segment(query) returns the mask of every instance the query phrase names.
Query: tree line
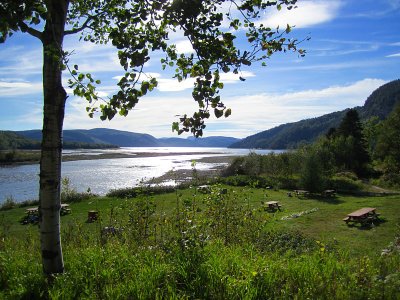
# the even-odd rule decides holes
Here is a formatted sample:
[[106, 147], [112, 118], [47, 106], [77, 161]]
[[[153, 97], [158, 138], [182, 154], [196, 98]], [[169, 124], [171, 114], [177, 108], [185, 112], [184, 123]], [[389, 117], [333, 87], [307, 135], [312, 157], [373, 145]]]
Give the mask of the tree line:
[[356, 109], [349, 109], [338, 126], [330, 128], [325, 134], [320, 136], [314, 143], [303, 145], [294, 150], [290, 150], [282, 153], [273, 153], [266, 155], [259, 155], [252, 153], [246, 157], [237, 158], [225, 171], [226, 176], [233, 175], [268, 176], [271, 184], [277, 184], [287, 188], [304, 188], [313, 192], [319, 192], [328, 188], [335, 188], [337, 184], [334, 179], [341, 175], [356, 179], [371, 179], [384, 186], [391, 187], [400, 187], [400, 105], [397, 105], [387, 119], [380, 121], [378, 117], [373, 117], [362, 123]]

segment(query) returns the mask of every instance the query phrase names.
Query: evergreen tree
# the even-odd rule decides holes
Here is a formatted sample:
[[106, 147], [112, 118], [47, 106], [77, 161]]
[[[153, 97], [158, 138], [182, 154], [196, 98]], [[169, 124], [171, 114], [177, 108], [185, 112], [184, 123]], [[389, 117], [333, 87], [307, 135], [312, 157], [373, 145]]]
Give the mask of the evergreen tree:
[[359, 118], [358, 112], [354, 109], [350, 109], [346, 114], [338, 128], [336, 133], [338, 137], [344, 138], [347, 150], [348, 149], [346, 157], [343, 157], [344, 161], [343, 160], [344, 167], [355, 172], [358, 176], [363, 176], [367, 175], [367, 166], [370, 161], [370, 156], [368, 152], [368, 148], [366, 140], [363, 133], [363, 128]]

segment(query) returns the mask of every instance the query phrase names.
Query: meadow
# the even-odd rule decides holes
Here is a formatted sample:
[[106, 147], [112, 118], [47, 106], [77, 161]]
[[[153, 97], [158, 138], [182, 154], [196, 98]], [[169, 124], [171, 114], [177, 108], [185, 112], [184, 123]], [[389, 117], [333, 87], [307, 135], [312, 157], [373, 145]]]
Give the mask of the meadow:
[[[400, 295], [400, 195], [361, 195], [339, 194], [334, 197], [326, 197], [316, 194], [305, 197], [288, 196], [289, 191], [250, 187], [234, 187], [217, 184], [212, 186], [211, 193], [200, 193], [194, 186], [163, 193], [155, 193], [145, 187], [138, 194], [123, 198], [107, 197], [94, 197], [70, 203], [72, 213], [62, 217], [62, 238], [66, 272], [49, 280], [42, 275], [39, 238], [37, 225], [22, 225], [18, 222], [25, 214], [25, 206], [0, 212], [0, 298], [13, 299], [77, 299], [342, 299], [398, 299]], [[381, 221], [371, 226], [348, 226], [342, 219], [349, 213], [361, 207], [376, 207]], [[282, 205], [281, 211], [270, 212], [265, 210], [261, 202], [276, 200]], [[100, 218], [96, 222], [87, 223], [89, 209], [98, 211]]]

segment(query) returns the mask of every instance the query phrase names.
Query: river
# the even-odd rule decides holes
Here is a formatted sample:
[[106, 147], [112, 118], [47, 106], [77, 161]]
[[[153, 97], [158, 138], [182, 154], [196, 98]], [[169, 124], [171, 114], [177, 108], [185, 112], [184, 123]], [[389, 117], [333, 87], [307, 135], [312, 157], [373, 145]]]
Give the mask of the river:
[[[161, 176], [171, 170], [191, 169], [191, 162], [205, 157], [220, 156], [240, 156], [249, 154], [251, 150], [245, 149], [211, 148], [166, 147], [138, 148], [124, 148], [113, 150], [66, 150], [62, 155], [86, 155], [95, 156], [104, 153], [121, 153], [126, 154], [130, 157], [123, 158], [97, 159], [69, 161], [62, 163], [62, 177], [68, 177], [74, 189], [80, 192], [86, 191], [89, 187], [94, 194], [104, 195], [109, 191], [113, 189], [138, 186], [142, 182], [152, 178]], [[7, 199], [12, 199], [17, 202], [38, 199], [39, 179], [39, 164], [30, 165], [24, 165], [0, 167], [0, 204]], [[217, 164], [197, 162], [195, 167], [200, 170], [216, 168]], [[265, 154], [272, 150], [255, 150], [256, 153]], [[150, 157], [142, 156], [150, 153]]]

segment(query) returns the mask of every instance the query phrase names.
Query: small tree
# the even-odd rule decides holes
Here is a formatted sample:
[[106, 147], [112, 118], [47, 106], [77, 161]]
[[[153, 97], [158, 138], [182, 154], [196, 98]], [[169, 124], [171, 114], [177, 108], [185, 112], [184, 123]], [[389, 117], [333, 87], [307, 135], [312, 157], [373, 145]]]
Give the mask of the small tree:
[[322, 163], [323, 158], [321, 154], [315, 145], [311, 146], [302, 149], [303, 155], [303, 160], [301, 169], [300, 174], [299, 182], [300, 186], [311, 192], [320, 192], [325, 189], [326, 181], [325, 171]]
[[[243, 66], [248, 66], [257, 61], [262, 61], [279, 51], [297, 51], [301, 56], [305, 53], [297, 48], [298, 41], [285, 38], [284, 34], [292, 31], [289, 25], [282, 31], [257, 24], [264, 10], [285, 6], [291, 10], [297, 0], [260, 1], [256, 0], [156, 0], [152, 1], [142, 0], [6, 0], [0, 2], [0, 42], [4, 42], [15, 32], [19, 31], [37, 38], [43, 45], [43, 124], [40, 168], [39, 209], [40, 219], [41, 249], [44, 272], [48, 274], [64, 272], [60, 235], [60, 207], [62, 132], [67, 94], [62, 84], [62, 71], [67, 67], [72, 77], [69, 83], [75, 94], [86, 98], [89, 103], [87, 110], [91, 118], [98, 111], [102, 120], [111, 119], [117, 114], [124, 116], [138, 103], [139, 99], [157, 86], [156, 78], [147, 79], [142, 76], [145, 65], [150, 59], [153, 51], [165, 52], [165, 58], [161, 59], [161, 67], [175, 66], [175, 77], [179, 82], [190, 77], [195, 79], [192, 96], [199, 106], [199, 110], [190, 117], [184, 115], [172, 127], [179, 133], [191, 131], [195, 136], [201, 136], [205, 127], [204, 121], [213, 113], [217, 118], [230, 115], [231, 111], [220, 101], [219, 90], [224, 87], [219, 74], [230, 72], [239, 74]], [[64, 36], [80, 33], [83, 42], [110, 43], [117, 48], [120, 63], [125, 73], [118, 84], [119, 90], [115, 95], [98, 105], [99, 97], [96, 93], [96, 86], [100, 81], [95, 80], [90, 73], [81, 73], [78, 66], [69, 66], [69, 54], [63, 50]], [[191, 42], [194, 52], [190, 54], [180, 54], [174, 45], [168, 44], [170, 31], [178, 31]], [[245, 31], [248, 47], [239, 47], [236, 36]], [[222, 11], [224, 3], [230, 7], [226, 12]], [[222, 27], [223, 22], [227, 22], [227, 28]]]

